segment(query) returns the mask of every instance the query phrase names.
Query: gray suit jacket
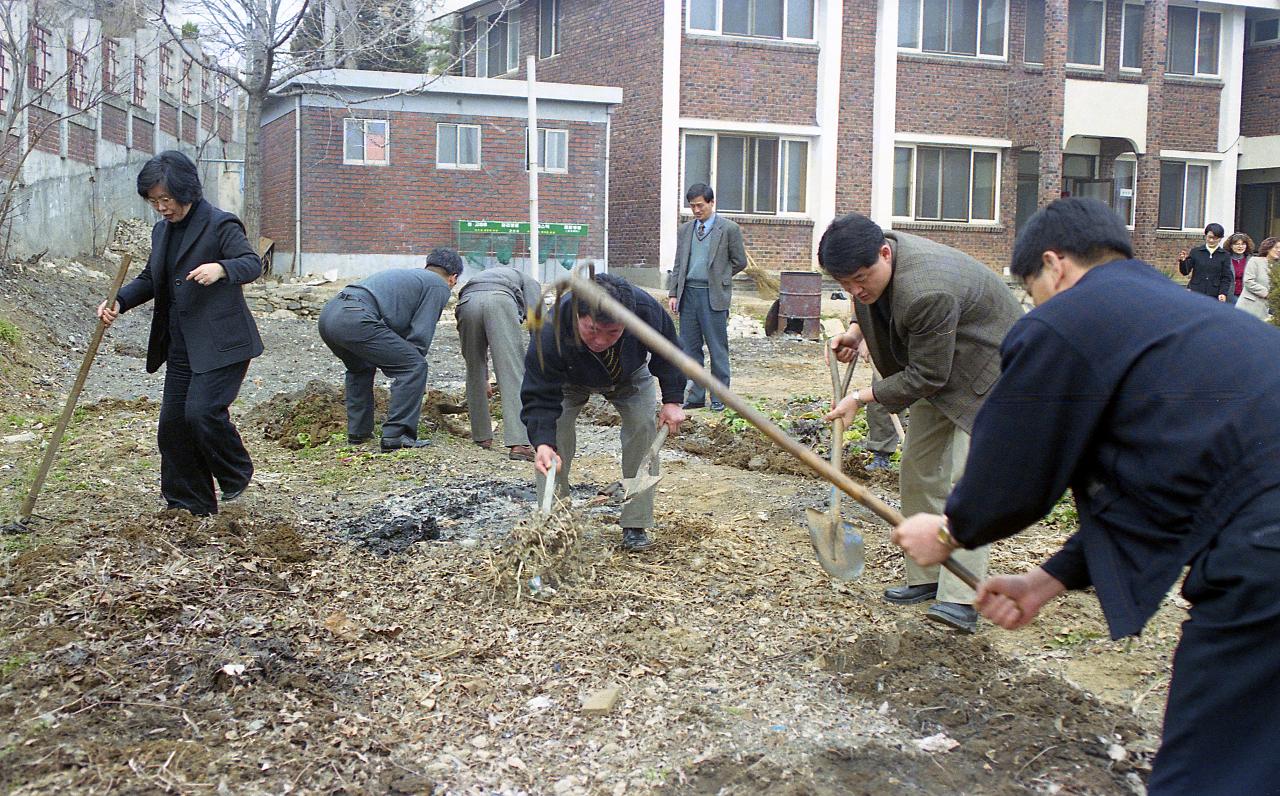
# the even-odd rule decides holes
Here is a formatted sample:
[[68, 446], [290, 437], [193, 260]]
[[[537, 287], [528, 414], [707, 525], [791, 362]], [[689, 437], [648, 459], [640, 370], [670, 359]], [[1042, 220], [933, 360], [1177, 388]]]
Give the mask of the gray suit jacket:
[[519, 321], [524, 322], [529, 308], [537, 303], [541, 296], [541, 287], [536, 280], [513, 267], [494, 267], [476, 274], [460, 289], [456, 308], [462, 308], [474, 294], [485, 292], [498, 292], [509, 296], [516, 305]]
[[[1000, 373], [1000, 343], [1024, 311], [1007, 286], [991, 269], [964, 253], [918, 236], [900, 232], [885, 232], [894, 252], [894, 271], [888, 288], [875, 305], [853, 304], [873, 362], [884, 378], [874, 386], [875, 399], [896, 414], [920, 399], [927, 399], [959, 428], [969, 432], [983, 400]], [[888, 319], [873, 307], [887, 301]]]
[[[730, 308], [732, 276], [747, 268], [747, 260], [740, 227], [734, 222], [717, 213], [715, 223], [710, 233], [711, 257], [708, 270], [709, 278], [709, 301], [712, 311], [726, 311]], [[668, 278], [668, 295], [677, 298], [677, 308], [683, 295], [696, 222], [692, 220], [681, 225], [678, 234], [675, 264]]]
[[1268, 308], [1267, 299], [1270, 290], [1269, 265], [1266, 257], [1253, 256], [1247, 262], [1243, 277], [1243, 289], [1236, 303], [1237, 308], [1243, 310], [1256, 317], [1266, 320]]

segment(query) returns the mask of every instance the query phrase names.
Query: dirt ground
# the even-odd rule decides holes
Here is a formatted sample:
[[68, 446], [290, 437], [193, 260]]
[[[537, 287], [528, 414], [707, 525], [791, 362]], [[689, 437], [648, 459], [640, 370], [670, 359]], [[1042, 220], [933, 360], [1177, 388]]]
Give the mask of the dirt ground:
[[[12, 793], [888, 794], [1141, 793], [1158, 735], [1171, 655], [1185, 607], [1171, 596], [1141, 638], [1112, 643], [1092, 594], [1073, 594], [1048, 608], [1033, 626], [1012, 634], [984, 624], [976, 636], [961, 637], [924, 620], [924, 607], [892, 608], [879, 593], [902, 580], [902, 562], [875, 516], [846, 500], [845, 515], [867, 539], [867, 572], [853, 583], [832, 582], [814, 561], [803, 510], [823, 504], [828, 490], [733, 416], [703, 412], [663, 450], [654, 547], [638, 555], [618, 550], [617, 508], [592, 499], [620, 475], [616, 420], [604, 405], [584, 414], [573, 499], [544, 524], [535, 519], [531, 467], [471, 444], [461, 405], [456, 332], [448, 316], [439, 327], [424, 425], [433, 447], [387, 455], [344, 444], [339, 376], [317, 379], [302, 359], [273, 371], [254, 399], [233, 407], [258, 470], [248, 495], [211, 519], [160, 510], [154, 378], [142, 375], [145, 322], [112, 330], [111, 377], [78, 410], [27, 533], [0, 536], [0, 789]], [[15, 517], [93, 327], [85, 319], [106, 283], [65, 270], [32, 271], [0, 268], [0, 341], [0, 386], [7, 409], [0, 431], [0, 512]], [[734, 339], [734, 387], [824, 456], [830, 441], [818, 422], [826, 375], [818, 344], [794, 338]], [[1047, 557], [1070, 532], [1074, 516], [1063, 506], [1048, 522], [993, 548], [993, 572], [1019, 572]], [[267, 352], [309, 350], [312, 325], [262, 320]], [[584, 709], [584, 702], [612, 688], [618, 698], [604, 713]], [[893, 474], [872, 483], [886, 499], [897, 500]], [[846, 464], [858, 476], [865, 453], [851, 445]]]

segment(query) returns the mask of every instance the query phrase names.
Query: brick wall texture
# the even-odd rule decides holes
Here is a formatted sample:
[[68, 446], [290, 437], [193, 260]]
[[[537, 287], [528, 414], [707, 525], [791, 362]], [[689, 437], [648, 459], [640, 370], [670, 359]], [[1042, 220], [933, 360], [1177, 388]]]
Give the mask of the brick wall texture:
[[104, 104], [101, 109], [101, 120], [102, 138], [109, 142], [123, 146], [127, 144], [127, 129], [128, 117], [126, 111], [109, 104]]
[[261, 235], [273, 239], [279, 249], [290, 250], [294, 249], [295, 189], [295, 160], [294, 113], [290, 112], [264, 126], [261, 134], [262, 158], [262, 178], [264, 189], [264, 199], [260, 225]]
[[154, 153], [155, 149], [154, 145], [155, 127], [153, 123], [147, 121], [137, 116], [133, 116], [133, 147], [142, 152], [149, 153]]
[[197, 143], [198, 123], [196, 116], [190, 112], [184, 111], [182, 114], [182, 132], [181, 139], [185, 142], [193, 145]]
[[1280, 43], [1252, 47], [1244, 51], [1241, 122], [1241, 134], [1247, 136], [1263, 136], [1280, 134], [1280, 117], [1276, 112], [1280, 107]]
[[97, 135], [96, 130], [82, 125], [70, 120], [67, 124], [67, 158], [83, 163], [94, 163], [96, 159], [96, 143]]
[[56, 154], [61, 154], [61, 127], [57, 115], [40, 107], [32, 105], [28, 110], [27, 129], [31, 147], [36, 150]]

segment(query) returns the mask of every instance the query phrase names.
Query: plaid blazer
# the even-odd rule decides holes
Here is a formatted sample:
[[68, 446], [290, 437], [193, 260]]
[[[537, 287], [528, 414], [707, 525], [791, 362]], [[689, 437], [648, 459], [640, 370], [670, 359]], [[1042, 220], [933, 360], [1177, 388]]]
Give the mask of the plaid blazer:
[[961, 429], [969, 432], [983, 400], [1000, 373], [1000, 343], [1024, 311], [1010, 289], [991, 269], [964, 253], [924, 238], [901, 232], [884, 233], [894, 251], [893, 274], [888, 288], [876, 303], [887, 302], [888, 313], [854, 301], [854, 310], [876, 367], [884, 378], [874, 388], [876, 400], [896, 414], [920, 399], [926, 399]]

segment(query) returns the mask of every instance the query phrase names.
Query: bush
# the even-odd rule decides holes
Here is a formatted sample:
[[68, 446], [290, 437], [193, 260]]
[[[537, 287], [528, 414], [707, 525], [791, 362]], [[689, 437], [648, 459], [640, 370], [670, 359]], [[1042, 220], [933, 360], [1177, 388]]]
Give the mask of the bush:
[[1274, 325], [1280, 326], [1280, 263], [1271, 265], [1269, 270], [1270, 286], [1268, 297], [1268, 304], [1271, 309], [1270, 322]]
[[14, 324], [6, 319], [0, 318], [0, 342], [12, 347], [17, 345], [21, 337], [21, 333], [18, 327]]

